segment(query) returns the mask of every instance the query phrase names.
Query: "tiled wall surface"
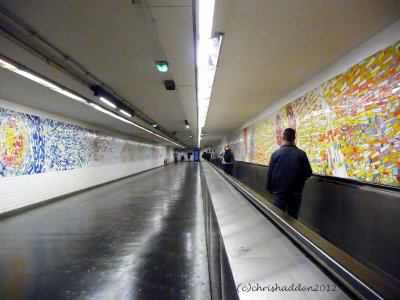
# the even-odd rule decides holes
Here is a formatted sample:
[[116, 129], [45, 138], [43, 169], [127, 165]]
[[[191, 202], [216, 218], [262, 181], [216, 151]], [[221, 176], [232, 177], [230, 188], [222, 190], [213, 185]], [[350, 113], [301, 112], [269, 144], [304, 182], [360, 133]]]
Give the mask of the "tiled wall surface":
[[297, 130], [297, 145], [307, 152], [311, 164], [315, 173], [391, 185], [400, 186], [400, 41], [396, 40], [390, 44], [383, 44], [381, 50], [351, 65], [347, 65], [344, 71], [304, 93], [292, 98], [279, 108], [270, 111], [260, 119], [235, 132], [216, 147], [221, 148], [225, 142], [230, 143], [237, 159], [254, 163], [267, 165], [271, 154], [282, 145], [282, 133], [285, 128], [290, 127]]
[[152, 168], [163, 165], [164, 158], [172, 158], [172, 149], [164, 146], [140, 142], [114, 135], [106, 134], [98, 130], [90, 129], [83, 126], [74, 124], [72, 120], [65, 122], [46, 118], [47, 113], [32, 114], [16, 111], [21, 108], [16, 104], [14, 111], [12, 103], [5, 101], [7, 108], [0, 107], [0, 214], [70, 193], [146, 170]]

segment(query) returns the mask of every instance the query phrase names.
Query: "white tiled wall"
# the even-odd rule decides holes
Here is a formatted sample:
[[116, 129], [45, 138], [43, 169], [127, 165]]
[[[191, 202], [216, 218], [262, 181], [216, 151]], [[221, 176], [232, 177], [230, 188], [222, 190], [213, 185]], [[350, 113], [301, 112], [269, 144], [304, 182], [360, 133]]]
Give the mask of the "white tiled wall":
[[[157, 157], [139, 161], [132, 161], [124, 163], [76, 169], [65, 171], [57, 171], [28, 175], [5, 177], [0, 177], [0, 215], [15, 210], [44, 201], [67, 194], [84, 189], [133, 174], [159, 166], [163, 165], [163, 160], [158, 153]], [[43, 117], [54, 118], [55, 116], [27, 108], [4, 100], [0, 100], [0, 106], [9, 109], [22, 112], [31, 113]], [[63, 120], [73, 124], [79, 123], [63, 118]], [[165, 154], [169, 153], [167, 147], [165, 147]], [[84, 125], [80, 122], [79, 125]]]
[[85, 168], [63, 171], [42, 173], [38, 174], [0, 178], [0, 214], [14, 210], [73, 192], [123, 177], [149, 169], [163, 165], [163, 161], [157, 160], [150, 160], [103, 166], [99, 167]]

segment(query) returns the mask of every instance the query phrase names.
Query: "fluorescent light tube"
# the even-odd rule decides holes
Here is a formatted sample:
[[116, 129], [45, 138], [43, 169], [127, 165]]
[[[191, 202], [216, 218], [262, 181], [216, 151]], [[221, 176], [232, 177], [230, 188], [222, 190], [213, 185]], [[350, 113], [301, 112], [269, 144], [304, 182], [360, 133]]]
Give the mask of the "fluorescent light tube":
[[100, 97], [100, 100], [111, 107], [115, 109], [116, 108], [118, 107], [113, 103], [107, 99], [103, 97]]
[[197, 74], [197, 90], [198, 112], [198, 147], [200, 147], [201, 135], [202, 128], [204, 127], [207, 115], [213, 86], [215, 78], [216, 69], [222, 42], [222, 35], [214, 38], [212, 38], [213, 17], [214, 17], [215, 0], [203, 0], [198, 1], [199, 5], [198, 22], [198, 32], [199, 36], [197, 42], [197, 56], [196, 60]]
[[15, 72], [17, 69], [18, 71], [18, 68], [11, 64], [1, 59], [0, 60], [0, 66], [4, 68]]
[[183, 146], [158, 134], [153, 132], [142, 126], [130, 121], [123, 118], [114, 113], [103, 108], [96, 104], [92, 103], [90, 103], [90, 107], [91, 106], [97, 110], [109, 115], [124, 122], [135, 126], [145, 131], [163, 139], [178, 146], [183, 148]]
[[213, 21], [215, 2], [215, 0], [202, 0], [200, 1], [199, 2], [199, 33], [200, 39], [208, 39], [211, 37]]
[[132, 115], [125, 111], [121, 109], [119, 111], [123, 114], [127, 116], [128, 117], [132, 117]]
[[53, 84], [48, 81], [33, 74], [23, 70], [19, 69], [15, 66], [1, 59], [0, 60], [0, 66], [4, 68], [14, 72], [22, 76], [52, 89], [56, 89], [59, 88], [59, 87]]
[[61, 87], [54, 84], [38, 76], [26, 71], [18, 69], [17, 67], [1, 59], [0, 60], [0, 67], [2, 67], [14, 72], [26, 78], [36, 82], [40, 84], [53, 90], [54, 91], [64, 95], [72, 99], [79, 101], [83, 103], [87, 103], [87, 100], [84, 99], [66, 90]]
[[42, 85], [55, 90], [59, 89], [59, 87], [53, 84], [48, 81], [30, 73], [25, 71], [19, 70], [14, 71], [20, 75], [25, 77]]
[[70, 92], [63, 89], [57, 88], [59, 89], [53, 89], [53, 90], [66, 96], [75, 100], [79, 101], [83, 103], [87, 103], [87, 100], [84, 99], [74, 94], [73, 94]]
[[90, 103], [90, 107], [91, 106], [97, 110], [107, 114], [110, 115], [111, 115], [113, 114], [109, 111], [94, 103]]
[[[72, 99], [88, 104], [88, 101], [66, 90], [61, 87], [54, 84], [36, 75], [30, 73], [26, 71], [18, 69], [17, 67], [0, 58], [0, 67], [7, 69], [49, 88]], [[183, 146], [149, 130], [140, 125], [125, 119], [118, 115], [110, 111], [109, 111], [94, 103], [90, 103], [89, 105], [97, 110], [109, 115], [124, 122], [135, 126], [143, 130], [163, 139], [180, 147], [184, 148]], [[100, 97], [102, 101], [114, 108], [116, 108], [116, 105], [104, 98]], [[119, 111], [124, 114], [131, 117], [130, 114], [122, 110]]]

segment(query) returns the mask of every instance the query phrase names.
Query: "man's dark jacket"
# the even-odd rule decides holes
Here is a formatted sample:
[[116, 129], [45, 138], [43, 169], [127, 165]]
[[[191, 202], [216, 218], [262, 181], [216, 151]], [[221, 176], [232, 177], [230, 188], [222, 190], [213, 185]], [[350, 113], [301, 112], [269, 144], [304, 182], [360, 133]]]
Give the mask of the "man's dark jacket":
[[266, 189], [275, 193], [285, 194], [298, 193], [302, 191], [306, 179], [312, 175], [312, 170], [306, 154], [305, 152], [299, 149], [294, 145], [288, 144], [275, 151], [271, 156], [268, 171], [268, 176]]

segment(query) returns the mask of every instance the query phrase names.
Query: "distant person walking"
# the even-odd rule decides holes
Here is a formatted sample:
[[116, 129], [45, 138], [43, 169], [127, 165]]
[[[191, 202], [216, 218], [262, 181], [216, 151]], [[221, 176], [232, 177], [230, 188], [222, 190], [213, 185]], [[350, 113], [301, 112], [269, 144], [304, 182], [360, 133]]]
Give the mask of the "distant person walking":
[[207, 152], [205, 157], [209, 162], [211, 159], [211, 155], [210, 150], [207, 150]]
[[297, 219], [302, 199], [302, 192], [305, 182], [312, 174], [312, 170], [309, 161], [305, 152], [296, 147], [295, 142], [296, 134], [295, 130], [291, 128], [286, 128], [283, 133], [283, 143], [282, 147], [274, 152], [271, 156], [268, 171], [267, 185], [266, 188], [273, 196], [273, 204], [286, 212], [295, 219]]
[[190, 163], [190, 160], [192, 153], [190, 152], [187, 153], [188, 160]]
[[184, 154], [181, 154], [181, 164], [183, 162], [185, 158]]
[[175, 151], [173, 155], [175, 163], [176, 164], [177, 164], [178, 158], [178, 153]]
[[215, 148], [211, 153], [211, 161], [214, 165], [216, 163], [217, 155], [215, 151]]
[[226, 144], [224, 147], [223, 151], [221, 151], [220, 155], [222, 158], [222, 166], [224, 171], [229, 174], [232, 175], [233, 171], [234, 160], [234, 156], [230, 148], [229, 149], [229, 144]]

